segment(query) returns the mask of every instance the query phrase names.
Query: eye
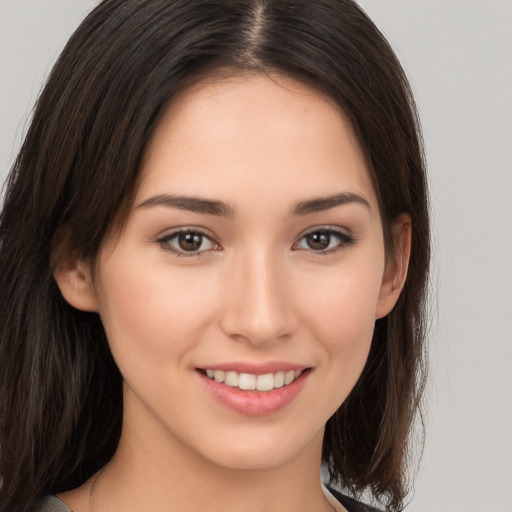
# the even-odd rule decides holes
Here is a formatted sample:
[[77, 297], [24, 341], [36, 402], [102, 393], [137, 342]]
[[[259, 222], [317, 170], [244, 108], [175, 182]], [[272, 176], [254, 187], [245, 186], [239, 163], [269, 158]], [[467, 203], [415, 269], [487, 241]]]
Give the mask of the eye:
[[301, 250], [307, 250], [324, 253], [332, 253], [354, 244], [355, 240], [353, 236], [349, 235], [342, 231], [324, 228], [311, 231], [302, 236], [301, 238], [294, 247]]
[[163, 249], [174, 253], [179, 256], [191, 256], [198, 255], [204, 252], [214, 250], [219, 250], [220, 246], [205, 233], [198, 230], [189, 230], [187, 229], [173, 232], [162, 237], [157, 240]]

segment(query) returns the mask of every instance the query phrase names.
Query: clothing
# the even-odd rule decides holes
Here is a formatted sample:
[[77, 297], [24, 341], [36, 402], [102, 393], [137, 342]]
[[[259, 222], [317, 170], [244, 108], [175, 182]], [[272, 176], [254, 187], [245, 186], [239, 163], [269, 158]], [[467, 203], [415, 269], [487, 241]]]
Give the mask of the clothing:
[[48, 496], [42, 500], [41, 500], [34, 512], [72, 512], [70, 508], [63, 502], [55, 496]]
[[[332, 488], [328, 488], [329, 493], [333, 496], [345, 507], [348, 512], [383, 512], [368, 506], [340, 493]], [[41, 501], [34, 512], [71, 512], [73, 511], [58, 498], [54, 496], [48, 496]]]
[[348, 512], [385, 512], [381, 510], [371, 507], [352, 498], [342, 494], [334, 489], [328, 487], [327, 489], [331, 495], [335, 497], [337, 501], [343, 505]]

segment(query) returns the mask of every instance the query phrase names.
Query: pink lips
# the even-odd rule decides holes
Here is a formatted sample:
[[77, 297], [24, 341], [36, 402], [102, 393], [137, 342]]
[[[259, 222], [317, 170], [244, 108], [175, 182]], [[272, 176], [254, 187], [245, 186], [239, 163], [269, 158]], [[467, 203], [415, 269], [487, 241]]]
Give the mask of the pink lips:
[[260, 416], [272, 414], [287, 406], [301, 391], [310, 373], [304, 366], [276, 362], [262, 365], [257, 365], [249, 363], [236, 363], [208, 366], [208, 369], [228, 371], [234, 371], [238, 373], [248, 373], [256, 375], [263, 375], [280, 371], [304, 371], [301, 375], [288, 385], [268, 391], [254, 391], [242, 390], [237, 387], [231, 387], [211, 379], [205, 375], [202, 371], [198, 371], [198, 375], [209, 392], [223, 405], [236, 412], [250, 416]]

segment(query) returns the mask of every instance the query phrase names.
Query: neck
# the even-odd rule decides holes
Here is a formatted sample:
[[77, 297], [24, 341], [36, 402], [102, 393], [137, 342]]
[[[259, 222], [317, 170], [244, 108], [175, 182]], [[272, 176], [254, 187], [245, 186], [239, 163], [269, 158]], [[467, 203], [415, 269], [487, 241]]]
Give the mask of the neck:
[[[161, 453], [156, 462], [151, 453], [135, 453], [121, 445], [115, 457], [105, 468], [96, 483], [94, 493], [95, 502], [110, 503], [104, 510], [153, 510], [157, 511], [178, 510], [183, 512], [205, 510], [212, 512], [254, 512], [332, 510], [326, 505], [320, 484], [320, 452], [304, 454], [277, 467], [257, 469], [225, 468], [205, 460], [193, 454], [183, 457], [175, 452], [166, 457], [168, 464], [161, 465]], [[311, 458], [315, 459], [316, 464], [311, 464]]]
[[122, 510], [126, 512], [144, 510], [166, 511], [179, 510], [183, 512], [205, 510], [212, 512], [271, 512], [332, 511], [332, 507], [327, 504], [320, 485], [321, 449], [323, 432], [319, 432], [301, 453], [282, 463], [272, 467], [244, 469], [222, 466], [206, 459], [182, 444], [174, 442], [167, 435], [165, 444], [155, 443], [153, 436], [139, 437], [129, 430], [126, 424], [116, 454], [97, 479], [93, 489], [91, 502], [95, 505], [90, 512]]
[[[200, 443], [197, 438], [202, 433], [194, 432], [192, 444], [186, 442], [187, 436], [175, 435], [152, 415], [142, 414], [140, 410], [132, 411], [133, 405], [128, 403], [125, 409], [122, 435], [115, 455], [102, 471], [77, 490], [64, 493], [61, 497], [76, 512], [134, 512], [139, 510], [194, 512], [207, 510], [213, 512], [332, 512], [333, 508], [326, 500], [321, 487], [320, 476], [323, 429], [319, 431], [296, 452], [296, 439], [286, 446], [287, 436], [278, 435], [280, 446], [274, 446], [272, 424], [265, 426], [271, 434], [267, 443], [263, 422], [258, 434], [262, 444], [255, 445], [249, 436], [245, 442], [240, 428], [235, 429], [237, 437], [225, 452], [210, 441], [217, 438], [230, 442], [226, 432], [210, 433], [209, 444]], [[254, 424], [248, 432], [254, 432]]]

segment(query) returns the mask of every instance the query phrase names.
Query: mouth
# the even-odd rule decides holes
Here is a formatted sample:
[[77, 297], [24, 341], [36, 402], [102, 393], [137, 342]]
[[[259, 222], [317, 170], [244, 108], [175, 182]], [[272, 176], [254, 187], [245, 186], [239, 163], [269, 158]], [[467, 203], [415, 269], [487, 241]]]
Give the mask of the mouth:
[[199, 369], [199, 372], [215, 382], [223, 384], [226, 386], [246, 391], [251, 391], [268, 392], [288, 386], [301, 377], [304, 373], [309, 372], [312, 368], [307, 368], [300, 370], [278, 371], [274, 373], [259, 374], [243, 373], [239, 373], [235, 371], [229, 371], [213, 369]]
[[212, 368], [196, 368], [198, 374], [206, 389], [215, 399], [226, 407], [238, 413], [248, 416], [267, 416], [286, 408], [301, 392], [304, 387], [313, 368], [287, 364], [272, 363], [258, 366], [248, 363], [234, 363]]

